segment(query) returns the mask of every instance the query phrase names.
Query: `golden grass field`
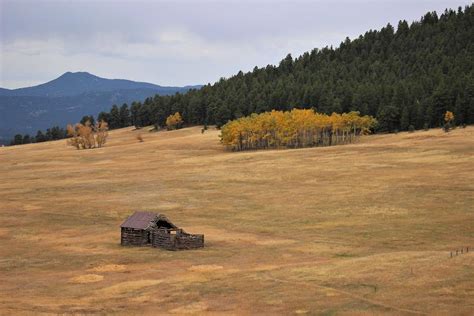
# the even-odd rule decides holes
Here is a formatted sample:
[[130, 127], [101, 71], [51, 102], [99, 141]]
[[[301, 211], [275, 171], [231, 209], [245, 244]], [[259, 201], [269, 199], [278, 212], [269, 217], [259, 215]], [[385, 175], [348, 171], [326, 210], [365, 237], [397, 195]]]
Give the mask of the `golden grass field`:
[[[129, 128], [111, 132], [106, 148], [78, 151], [61, 141], [0, 148], [0, 315], [69, 313], [88, 314], [226, 314], [237, 315], [260, 314], [359, 314], [474, 314], [474, 126], [448, 133], [438, 130], [363, 137], [357, 144], [320, 148], [231, 153], [224, 150], [219, 142], [219, 132], [213, 129], [201, 134], [199, 126], [170, 132], [147, 133]], [[135, 210], [150, 210], [162, 213], [190, 233], [205, 233], [206, 247], [201, 250], [173, 252], [149, 248], [125, 248], [120, 246], [120, 224]], [[469, 253], [450, 258], [450, 251], [471, 246]], [[135, 139], [142, 132], [144, 143]]]

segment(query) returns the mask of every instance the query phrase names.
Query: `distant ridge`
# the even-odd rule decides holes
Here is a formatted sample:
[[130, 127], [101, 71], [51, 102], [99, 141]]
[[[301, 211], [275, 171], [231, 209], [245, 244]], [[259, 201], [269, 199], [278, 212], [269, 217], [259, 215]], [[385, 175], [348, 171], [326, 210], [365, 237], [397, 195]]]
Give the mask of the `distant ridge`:
[[138, 82], [122, 79], [110, 79], [102, 78], [86, 72], [67, 72], [57, 78], [43, 84], [25, 88], [11, 89], [0, 88], [0, 95], [17, 96], [36, 96], [51, 97], [70, 96], [93, 92], [101, 92], [119, 90], [150, 89], [162, 92], [164, 94], [189, 88], [198, 88], [201, 86], [174, 87], [168, 86], [161, 86], [144, 82]]
[[36, 134], [37, 130], [48, 128], [55, 125], [64, 126], [68, 123], [78, 122], [84, 115], [96, 115], [101, 111], [108, 110], [114, 104], [130, 103], [134, 101], [142, 101], [148, 97], [156, 95], [170, 95], [180, 92], [185, 92], [191, 89], [200, 89], [200, 85], [180, 87], [162, 86], [144, 82], [138, 82], [122, 79], [110, 79], [102, 78], [87, 72], [66, 72], [57, 78], [43, 84], [30, 87], [11, 89], [0, 88], [0, 143], [7, 143], [14, 134]]

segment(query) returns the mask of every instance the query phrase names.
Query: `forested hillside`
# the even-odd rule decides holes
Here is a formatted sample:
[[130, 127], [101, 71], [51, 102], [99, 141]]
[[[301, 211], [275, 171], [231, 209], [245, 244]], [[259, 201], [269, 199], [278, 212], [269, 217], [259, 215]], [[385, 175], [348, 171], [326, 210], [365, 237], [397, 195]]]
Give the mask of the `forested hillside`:
[[[347, 39], [337, 48], [315, 49], [295, 59], [289, 55], [276, 66], [270, 65], [264, 68], [256, 68], [247, 74], [240, 72], [235, 76], [187, 93], [149, 98], [143, 103], [133, 103], [131, 107], [131, 123], [137, 125], [157, 124], [163, 125], [168, 115], [177, 112], [181, 113], [186, 124], [224, 124], [230, 119], [271, 110], [288, 110], [294, 108], [314, 108], [323, 113], [358, 111], [363, 115], [372, 115], [378, 119], [380, 131], [406, 130], [412, 125], [415, 129], [440, 126], [446, 109], [454, 112], [457, 124], [474, 124], [474, 77], [473, 73], [474, 45], [474, 11], [472, 5], [456, 11], [447, 10], [440, 16], [435, 12], [428, 13], [417, 22], [400, 21], [396, 29], [390, 24], [378, 31], [371, 30], [354, 40]], [[102, 112], [102, 118], [111, 117]]]

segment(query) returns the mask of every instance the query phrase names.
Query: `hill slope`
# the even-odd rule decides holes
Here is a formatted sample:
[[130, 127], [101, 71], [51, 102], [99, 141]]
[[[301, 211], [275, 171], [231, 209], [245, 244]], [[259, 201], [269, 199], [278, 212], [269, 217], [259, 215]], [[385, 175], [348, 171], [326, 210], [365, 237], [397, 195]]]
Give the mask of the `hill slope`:
[[[218, 131], [211, 129], [203, 133], [197, 127], [169, 132], [148, 133], [130, 128], [113, 131], [105, 148], [78, 151], [61, 141], [0, 148], [0, 214], [1, 293], [10, 293], [0, 297], [0, 314], [157, 314], [157, 305], [163, 314], [320, 314], [471, 314], [474, 301], [472, 294], [474, 259], [473, 213], [474, 195], [474, 126], [445, 133], [440, 130], [369, 136], [357, 144], [311, 149], [234, 153], [224, 152], [218, 140]], [[190, 233], [205, 233], [206, 248], [195, 251], [171, 252], [148, 248], [126, 248], [120, 246], [120, 223], [136, 209], [162, 213]], [[469, 252], [450, 259], [450, 251], [471, 245]], [[137, 133], [142, 133], [144, 142], [137, 142]]]
[[9, 90], [10, 89], [0, 89], [0, 137], [9, 138], [15, 133], [30, 134], [35, 134], [38, 129], [44, 129], [56, 125], [63, 127], [68, 123], [77, 122], [83, 115], [96, 114], [108, 108], [113, 104], [119, 104], [142, 100], [155, 94], [164, 95], [174, 94], [178, 92], [184, 92], [191, 88], [197, 88], [201, 86], [179, 87], [165, 87], [147, 83], [118, 79], [109, 79], [101, 78], [86, 72], [80, 72], [74, 73], [68, 72], [50, 82], [32, 87]]
[[474, 9], [472, 5], [457, 11], [447, 10], [440, 16], [434, 12], [429, 12], [420, 20], [409, 25], [406, 21], [400, 21], [396, 29], [391, 24], [377, 31], [371, 30], [353, 40], [346, 39], [336, 48], [315, 49], [295, 59], [289, 55], [276, 66], [270, 65], [245, 74], [241, 72], [232, 77], [204, 87], [198, 91], [192, 91], [184, 95], [155, 98], [145, 106], [143, 121], [147, 124], [164, 124], [166, 117], [179, 110], [188, 124], [224, 124], [227, 120], [274, 109], [285, 110], [295, 107], [304, 108], [314, 107], [324, 113], [356, 111], [377, 117], [380, 123], [379, 130], [384, 131], [407, 130], [411, 125], [416, 129], [443, 125], [443, 115], [447, 109], [454, 112], [457, 124], [474, 124]]

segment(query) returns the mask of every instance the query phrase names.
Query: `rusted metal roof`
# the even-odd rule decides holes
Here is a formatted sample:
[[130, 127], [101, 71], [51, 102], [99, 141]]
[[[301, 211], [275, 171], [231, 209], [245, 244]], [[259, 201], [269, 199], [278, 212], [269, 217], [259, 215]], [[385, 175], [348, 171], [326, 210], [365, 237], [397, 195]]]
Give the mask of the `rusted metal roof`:
[[132, 228], [137, 229], [147, 229], [150, 224], [153, 221], [160, 215], [152, 212], [137, 211], [132, 215], [124, 222], [122, 223], [120, 227]]

